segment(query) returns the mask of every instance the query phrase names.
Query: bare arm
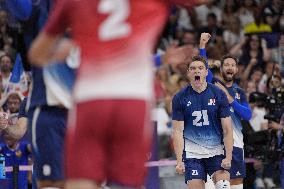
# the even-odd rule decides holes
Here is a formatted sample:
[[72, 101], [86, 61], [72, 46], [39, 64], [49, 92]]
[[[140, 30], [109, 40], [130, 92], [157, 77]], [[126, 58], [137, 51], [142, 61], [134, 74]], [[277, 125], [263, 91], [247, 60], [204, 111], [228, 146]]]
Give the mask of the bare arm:
[[28, 120], [26, 117], [20, 117], [16, 123], [15, 125], [11, 125], [7, 127], [6, 128], [5, 130], [9, 135], [18, 140], [22, 138], [26, 132], [27, 128], [27, 124]]
[[177, 160], [177, 162], [176, 169], [177, 173], [182, 174], [185, 172], [185, 169], [182, 156], [184, 148], [184, 140], [183, 135], [184, 125], [184, 121], [179, 121], [173, 120], [173, 140], [174, 148]]
[[241, 81], [245, 83], [247, 82], [249, 78], [249, 74], [250, 74], [253, 67], [257, 64], [257, 60], [256, 58], [252, 58], [246, 68], [244, 72], [241, 77]]
[[53, 62], [60, 62], [65, 60], [65, 59], [68, 55], [70, 51], [74, 46], [73, 42], [71, 40], [58, 37], [51, 36], [46, 34], [45, 32], [41, 32], [37, 38], [36, 38], [32, 44], [28, 54], [29, 60], [34, 64], [40, 66]]
[[176, 156], [178, 162], [182, 162], [182, 156], [184, 148], [183, 129], [184, 131], [184, 121], [179, 121], [173, 120], [173, 131], [172, 135], [173, 139], [174, 149]]
[[263, 60], [265, 61], [269, 61], [271, 58], [271, 54], [272, 54], [270, 49], [267, 48], [267, 43], [265, 39], [262, 39], [261, 42], [261, 44], [263, 52]]
[[225, 147], [226, 153], [226, 159], [229, 159], [231, 162], [232, 157], [233, 143], [233, 132], [231, 122], [231, 117], [227, 117], [225, 118], [221, 118], [221, 122], [223, 131], [223, 135], [224, 139], [223, 139]]

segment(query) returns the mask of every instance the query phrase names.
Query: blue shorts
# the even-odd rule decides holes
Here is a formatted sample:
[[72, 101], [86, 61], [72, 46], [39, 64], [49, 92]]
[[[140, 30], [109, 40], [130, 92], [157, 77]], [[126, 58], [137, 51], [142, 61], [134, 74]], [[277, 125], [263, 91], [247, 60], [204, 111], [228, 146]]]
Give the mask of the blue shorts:
[[242, 148], [234, 147], [233, 148], [232, 159], [231, 166], [232, 164], [230, 171], [230, 177], [231, 179], [240, 178], [245, 178], [246, 174], [245, 164], [244, 157], [244, 152]]
[[226, 157], [223, 155], [218, 155], [208, 158], [198, 159], [192, 158], [188, 158], [184, 159], [185, 169], [185, 183], [187, 184], [188, 181], [194, 179], [201, 179], [205, 181], [206, 183], [207, 179], [207, 174], [211, 175], [210, 176], [215, 172], [219, 170], [223, 170], [225, 169], [221, 167], [222, 160]]
[[67, 109], [56, 107], [41, 106], [43, 107], [38, 107], [29, 112], [29, 125], [31, 126], [32, 142], [33, 151], [34, 159], [34, 170], [35, 176], [37, 180], [60, 180], [64, 179], [64, 160], [63, 156], [64, 146], [64, 141], [66, 130]]

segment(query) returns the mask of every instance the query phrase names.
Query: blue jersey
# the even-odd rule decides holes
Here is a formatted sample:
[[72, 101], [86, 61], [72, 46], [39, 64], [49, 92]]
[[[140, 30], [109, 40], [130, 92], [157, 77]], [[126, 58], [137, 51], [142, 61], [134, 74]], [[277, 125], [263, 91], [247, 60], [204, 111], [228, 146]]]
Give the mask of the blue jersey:
[[[243, 147], [243, 141], [242, 126], [241, 121], [242, 117], [236, 112], [232, 106], [230, 107], [232, 122], [233, 130], [234, 142], [234, 146], [241, 148]], [[248, 104], [244, 90], [240, 88], [237, 84], [234, 83], [231, 87], [227, 88], [229, 93], [234, 99], [238, 104], [244, 105]]]
[[[229, 117], [230, 115], [229, 105], [228, 101], [224, 92], [217, 87], [212, 84], [208, 83], [207, 88], [203, 92], [199, 93], [193, 90], [194, 89], [190, 85], [180, 91], [174, 96], [172, 105], [173, 111], [172, 119], [179, 121], [184, 121], [184, 127], [185, 149], [186, 152], [189, 151], [193, 152], [196, 156], [190, 158], [204, 158], [209, 157], [223, 153], [223, 135], [221, 123], [221, 118]], [[202, 153], [200, 149], [204, 149]]]
[[[17, 143], [19, 144], [17, 148], [12, 150], [4, 144], [1, 144], [0, 147], [0, 151], [5, 157], [5, 166], [9, 166], [28, 165], [28, 162], [29, 156], [31, 153], [31, 147], [29, 143], [25, 142], [21, 142]], [[28, 188], [28, 184], [27, 171], [19, 171], [18, 178], [18, 188], [22, 189], [26, 189]], [[9, 189], [13, 189], [13, 173], [11, 172], [7, 172], [6, 174], [6, 178], [9, 179]]]

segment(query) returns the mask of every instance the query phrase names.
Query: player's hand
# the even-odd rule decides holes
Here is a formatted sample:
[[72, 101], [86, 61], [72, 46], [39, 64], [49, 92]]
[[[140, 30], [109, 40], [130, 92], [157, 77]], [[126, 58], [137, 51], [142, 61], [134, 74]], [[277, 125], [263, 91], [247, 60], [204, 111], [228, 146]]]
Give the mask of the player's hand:
[[212, 36], [208, 33], [202, 33], [200, 37], [200, 48], [205, 48], [206, 44], [207, 44], [211, 37]]
[[284, 128], [278, 123], [274, 121], [269, 121], [268, 124], [268, 128], [271, 129], [276, 130], [280, 130]]
[[221, 167], [222, 167], [227, 170], [229, 170], [231, 167], [231, 158], [226, 158], [222, 160]]
[[176, 168], [176, 172], [179, 174], [183, 174], [185, 171], [185, 169], [184, 162], [177, 162]]
[[226, 95], [230, 104], [231, 103], [235, 100], [233, 98], [229, 93], [226, 87], [221, 84], [222, 83], [216, 82], [215, 85], [223, 91]]
[[187, 59], [191, 58], [193, 51], [193, 47], [190, 45], [186, 45], [179, 47], [177, 47], [177, 44], [172, 44], [166, 51], [164, 55], [163, 56], [163, 63], [167, 64], [171, 64], [174, 66], [184, 63], [187, 61], [190, 61]]
[[0, 130], [3, 130], [7, 128], [9, 124], [8, 114], [4, 112], [0, 112]]

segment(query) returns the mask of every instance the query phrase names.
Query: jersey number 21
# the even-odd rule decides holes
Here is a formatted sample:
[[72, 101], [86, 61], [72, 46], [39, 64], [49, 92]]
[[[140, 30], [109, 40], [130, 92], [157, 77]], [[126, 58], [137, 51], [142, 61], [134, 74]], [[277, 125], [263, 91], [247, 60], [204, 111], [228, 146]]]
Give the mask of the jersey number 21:
[[[196, 126], [202, 126], [209, 125], [208, 114], [207, 115], [207, 110], [203, 110], [199, 111], [194, 111], [192, 114], [193, 118], [194, 116], [195, 118], [193, 121], [193, 125]], [[203, 118], [203, 123], [202, 121]]]

